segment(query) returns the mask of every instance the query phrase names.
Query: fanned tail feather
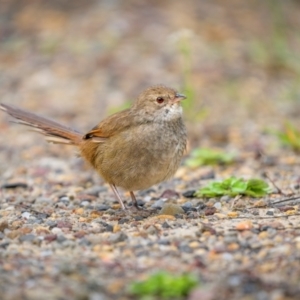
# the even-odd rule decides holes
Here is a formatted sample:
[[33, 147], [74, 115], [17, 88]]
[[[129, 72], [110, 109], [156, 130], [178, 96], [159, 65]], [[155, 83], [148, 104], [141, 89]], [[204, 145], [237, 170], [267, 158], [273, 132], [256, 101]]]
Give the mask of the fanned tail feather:
[[0, 109], [6, 112], [11, 116], [16, 119], [13, 122], [30, 127], [32, 130], [43, 134], [48, 142], [56, 143], [60, 144], [77, 145], [81, 142], [83, 134], [73, 129], [60, 124], [56, 122], [21, 109], [5, 104], [0, 104]]

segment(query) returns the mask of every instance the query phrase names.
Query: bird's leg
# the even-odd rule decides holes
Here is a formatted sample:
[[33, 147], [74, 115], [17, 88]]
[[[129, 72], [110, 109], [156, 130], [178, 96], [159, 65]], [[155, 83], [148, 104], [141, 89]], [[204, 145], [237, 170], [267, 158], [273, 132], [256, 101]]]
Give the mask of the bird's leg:
[[115, 196], [120, 204], [122, 209], [125, 210], [127, 210], [122, 200], [116, 187], [114, 184], [110, 184], [110, 188], [111, 187], [113, 191]]
[[134, 191], [130, 191], [130, 194], [132, 201], [133, 206], [137, 209], [140, 209], [138, 206], [137, 200], [133, 192]]

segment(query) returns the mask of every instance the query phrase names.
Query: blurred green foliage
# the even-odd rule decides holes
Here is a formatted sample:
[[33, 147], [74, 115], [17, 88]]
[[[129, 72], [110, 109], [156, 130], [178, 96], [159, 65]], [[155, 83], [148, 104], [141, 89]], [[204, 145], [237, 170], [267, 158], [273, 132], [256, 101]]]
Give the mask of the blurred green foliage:
[[169, 273], [161, 271], [152, 275], [147, 279], [143, 281], [138, 281], [132, 283], [129, 289], [132, 295], [138, 296], [138, 299], [148, 299], [146, 300], [155, 299], [182, 299], [189, 294], [192, 289], [198, 285], [198, 281], [190, 274], [184, 274], [179, 276], [175, 276]]
[[[300, 76], [300, 60], [296, 58], [299, 56], [292, 48], [291, 44], [289, 42], [289, 36], [288, 32], [290, 32], [289, 24], [285, 13], [284, 1], [276, 0], [268, 0], [266, 3], [270, 14], [271, 32], [265, 39], [252, 40], [249, 49], [254, 62], [266, 68], [271, 72], [275, 74], [282, 70], [287, 70], [293, 72], [297, 77]], [[299, 33], [293, 32], [299, 36]]]
[[234, 162], [235, 155], [234, 154], [226, 153], [220, 150], [211, 149], [207, 148], [197, 148], [191, 152], [191, 157], [186, 160], [185, 163], [188, 166], [193, 168], [198, 167], [204, 165], [209, 165], [228, 164]]
[[300, 152], [300, 131], [293, 126], [290, 122], [286, 122], [284, 126], [284, 127], [283, 131], [279, 132], [275, 132], [275, 135], [277, 135], [282, 144], [291, 148], [296, 152]]
[[270, 191], [268, 184], [264, 181], [259, 179], [255, 179], [245, 180], [241, 178], [231, 177], [220, 182], [211, 182], [206, 186], [200, 189], [196, 192], [196, 196], [201, 197], [219, 197], [224, 195], [228, 195], [233, 197], [239, 195], [244, 195], [256, 198], [266, 196]]

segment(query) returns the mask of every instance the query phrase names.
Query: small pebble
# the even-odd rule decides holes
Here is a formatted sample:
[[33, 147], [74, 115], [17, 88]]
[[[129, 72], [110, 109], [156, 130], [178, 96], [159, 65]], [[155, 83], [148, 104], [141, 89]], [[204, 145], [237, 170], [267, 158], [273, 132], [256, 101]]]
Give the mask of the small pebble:
[[205, 208], [206, 208], [206, 204], [202, 201], [201, 201], [197, 202], [197, 203], [195, 207], [197, 208], [195, 209], [202, 210]]
[[181, 245], [177, 248], [182, 252], [187, 253], [193, 253], [193, 249], [189, 246], [185, 244]]
[[105, 211], [111, 208], [110, 207], [110, 206], [103, 204], [99, 204], [101, 205], [96, 205], [95, 208], [97, 211]]
[[81, 238], [79, 242], [79, 245], [86, 246], [90, 246], [91, 244], [91, 242], [85, 238]]
[[164, 200], [160, 199], [156, 201], [155, 202], [155, 203], [151, 205], [151, 208], [155, 208], [159, 209], [163, 207], [165, 202]]
[[255, 202], [253, 206], [256, 207], [266, 207], [267, 205], [266, 201], [262, 200], [259, 200]]
[[253, 224], [250, 220], [246, 220], [242, 222], [241, 222], [236, 225], [236, 229], [240, 231], [247, 230], [249, 230], [253, 228]]
[[116, 243], [124, 241], [129, 237], [124, 233], [122, 232], [116, 232], [118, 233], [111, 234], [108, 239], [108, 241], [112, 243]]
[[6, 221], [2, 221], [0, 224], [0, 232], [3, 232], [5, 229], [9, 227], [8, 224], [8, 222]]
[[30, 218], [31, 214], [32, 213], [27, 212], [23, 212], [22, 215], [23, 218], [28, 219]]
[[171, 227], [166, 221], [162, 224], [162, 228], [168, 229], [166, 228], [171, 228]]
[[32, 216], [27, 220], [27, 224], [39, 224], [43, 223], [43, 220], [39, 219], [35, 217], [32, 217]]
[[237, 218], [239, 216], [238, 212], [234, 211], [230, 212], [228, 212], [227, 215], [229, 218]]
[[37, 237], [33, 234], [25, 234], [27, 235], [23, 235], [19, 237], [20, 242], [23, 242], [27, 241], [31, 242], [32, 241]]
[[196, 190], [189, 190], [181, 194], [186, 198], [195, 198], [196, 197], [195, 194]]
[[189, 213], [196, 212], [197, 210], [193, 205], [192, 203], [188, 203], [187, 205], [185, 202], [185, 204], [181, 206], [184, 210], [185, 212], [189, 214]]
[[134, 216], [135, 221], [140, 221], [146, 218], [145, 216]]
[[94, 186], [85, 190], [84, 191], [85, 194], [93, 196], [98, 197], [99, 193], [105, 192], [108, 189], [104, 186]]
[[62, 202], [67, 205], [68, 203], [69, 205], [70, 199], [68, 196], [64, 196], [58, 199], [60, 200], [58, 201]]
[[205, 215], [207, 216], [212, 215], [216, 212], [216, 208], [214, 207], [207, 207], [204, 212]]
[[57, 235], [55, 234], [49, 234], [45, 236], [44, 239], [45, 241], [50, 242], [51, 242], [57, 239]]
[[180, 197], [179, 193], [176, 192], [176, 191], [168, 189], [169, 190], [165, 190], [160, 196], [160, 198], [167, 199], [178, 199]]
[[220, 202], [228, 202], [232, 199], [229, 195], [225, 195], [220, 198]]
[[225, 214], [219, 213], [215, 213], [214, 216], [215, 216], [219, 219], [225, 219], [227, 216]]
[[188, 201], [186, 202], [182, 205], [183, 210], [184, 209], [187, 210], [191, 210], [193, 208], [193, 204], [189, 201]]
[[56, 227], [57, 224], [56, 221], [51, 220], [47, 220], [45, 224], [51, 228], [54, 227]]
[[165, 203], [160, 212], [158, 213], [161, 215], [169, 215], [173, 216], [177, 214], [183, 214], [185, 212], [182, 208], [182, 207], [176, 204], [170, 203]]
[[217, 202], [213, 205], [216, 209], [220, 210], [222, 208], [222, 204], [219, 202]]
[[52, 200], [48, 198], [44, 197], [37, 197], [35, 201], [35, 203], [45, 203], [45, 204], [53, 202], [52, 201]]
[[123, 218], [119, 220], [118, 223], [119, 224], [125, 224], [130, 222], [130, 219], [128, 218]]
[[237, 238], [237, 234], [234, 232], [230, 232], [232, 233], [225, 234], [224, 238], [224, 242], [227, 244], [236, 243], [238, 239]]
[[105, 223], [102, 223], [102, 225], [103, 225], [106, 232], [113, 232], [113, 226], [109, 224]]
[[170, 245], [171, 244], [169, 240], [165, 239], [161, 239], [157, 241], [158, 244], [163, 245]]
[[58, 234], [57, 235], [62, 233], [62, 230], [60, 228], [56, 227], [55, 227], [50, 231], [54, 234]]
[[56, 240], [58, 243], [62, 243], [68, 239], [63, 235], [59, 234], [56, 239]]
[[152, 199], [152, 197], [148, 195], [149, 196], [145, 196], [144, 198], [144, 202], [150, 202]]
[[152, 225], [148, 227], [146, 231], [147, 233], [153, 235], [153, 234], [157, 234], [158, 232], [157, 228], [154, 226]]

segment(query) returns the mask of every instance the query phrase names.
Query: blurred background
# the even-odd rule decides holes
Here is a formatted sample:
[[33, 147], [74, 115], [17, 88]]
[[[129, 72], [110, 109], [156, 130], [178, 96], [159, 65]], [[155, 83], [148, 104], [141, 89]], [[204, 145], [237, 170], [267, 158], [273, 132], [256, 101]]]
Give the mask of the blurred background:
[[[262, 177], [265, 171], [284, 192], [300, 193], [300, 155], [291, 154], [292, 150], [300, 151], [300, 0], [125, 0], [0, 0], [0, 101], [30, 110], [86, 132], [108, 115], [128, 106], [144, 88], [156, 84], [163, 84], [174, 88], [188, 97], [183, 103], [189, 138], [188, 156], [193, 159], [192, 148], [206, 148], [202, 157], [192, 160], [184, 159], [185, 166], [178, 170], [177, 178], [136, 196], [143, 199], [159, 200], [169, 188], [177, 196], [185, 191], [192, 192], [207, 180], [235, 176]], [[21, 299], [48, 299], [53, 295], [62, 295], [60, 299], [71, 299], [73, 294], [85, 299], [95, 291], [101, 293], [88, 299], [103, 299], [101, 290], [117, 293], [133, 277], [140, 279], [152, 268], [167, 268], [173, 271], [202, 272], [205, 279], [213, 282], [218, 294], [227, 286], [230, 291], [238, 287], [237, 298], [227, 297], [228, 293], [220, 293], [229, 299], [250, 299], [252, 291], [264, 285], [267, 292], [258, 294], [259, 299], [268, 299], [270, 289], [274, 291], [272, 299], [286, 299], [298, 290], [299, 273], [295, 261], [299, 261], [296, 219], [287, 218], [291, 208], [287, 206], [282, 220], [270, 223], [274, 209], [262, 214], [257, 210], [267, 204], [263, 201], [252, 202], [248, 213], [242, 199], [218, 201], [220, 223], [201, 223], [194, 238], [194, 231], [184, 226], [190, 219], [176, 219], [176, 224], [166, 227], [176, 230], [177, 235], [170, 234], [170, 245], [167, 236], [153, 226], [157, 222], [151, 218], [147, 226], [141, 226], [137, 218], [134, 227], [119, 227], [115, 218], [102, 218], [111, 228], [128, 229], [129, 238], [134, 235], [134, 250], [129, 250], [122, 239], [103, 243], [92, 236], [98, 234], [97, 228], [86, 224], [91, 221], [92, 210], [103, 204], [113, 205], [113, 193], [104, 186], [99, 176], [76, 157], [72, 147], [47, 144], [41, 136], [9, 122], [10, 118], [0, 111], [0, 191], [2, 225], [3, 273], [2, 286], [14, 296], [21, 291]], [[224, 223], [227, 211], [242, 211], [250, 219], [253, 213], [253, 224], [244, 222], [245, 235], [235, 238], [233, 226]], [[48, 234], [60, 219], [66, 236], [53, 231], [63, 238], [58, 242], [40, 247], [40, 235]], [[238, 153], [237, 158], [219, 155], [211, 157], [213, 148], [229, 153]], [[21, 224], [20, 236], [6, 240], [6, 232], [15, 233]], [[1, 188], [10, 183], [21, 183], [21, 189]], [[202, 169], [203, 160], [218, 167]], [[267, 217], [263, 224], [257, 222], [254, 215]], [[222, 230], [229, 237], [223, 247]], [[211, 299], [209, 287], [203, 297]], [[29, 228], [39, 228], [37, 233], [24, 230]], [[92, 196], [88, 196], [88, 188], [95, 188]], [[192, 214], [190, 223], [198, 224]], [[201, 242], [198, 246], [194, 243], [201, 235]], [[230, 162], [238, 162], [229, 167], [223, 167]], [[156, 244], [156, 234], [163, 243]], [[27, 221], [26, 214], [36, 217]], [[212, 199], [208, 208], [218, 200]], [[135, 226], [140, 232], [135, 236]], [[220, 275], [222, 280], [214, 281]]]
[[[36, 0], [0, 0], [0, 101], [17, 105], [62, 121], [84, 131], [88, 130], [109, 114], [126, 107], [144, 88], [154, 84], [166, 84], [189, 96], [184, 104], [191, 146], [198, 146], [200, 140], [205, 144], [225, 144], [229, 142], [255, 143], [258, 135], [266, 130], [278, 130], [288, 120], [299, 128], [300, 98], [300, 61], [299, 57], [300, 43], [300, 1], [293, 0], [277, 1], [199, 0], [173, 1], [107, 0], [54, 0], [50, 1]], [[20, 137], [20, 128], [15, 129], [7, 124], [8, 117], [0, 115], [0, 130], [9, 130], [12, 137], [16, 129], [18, 140], [10, 139], [4, 143], [27, 146], [28, 139]], [[3, 134], [0, 143], [3, 148]]]

